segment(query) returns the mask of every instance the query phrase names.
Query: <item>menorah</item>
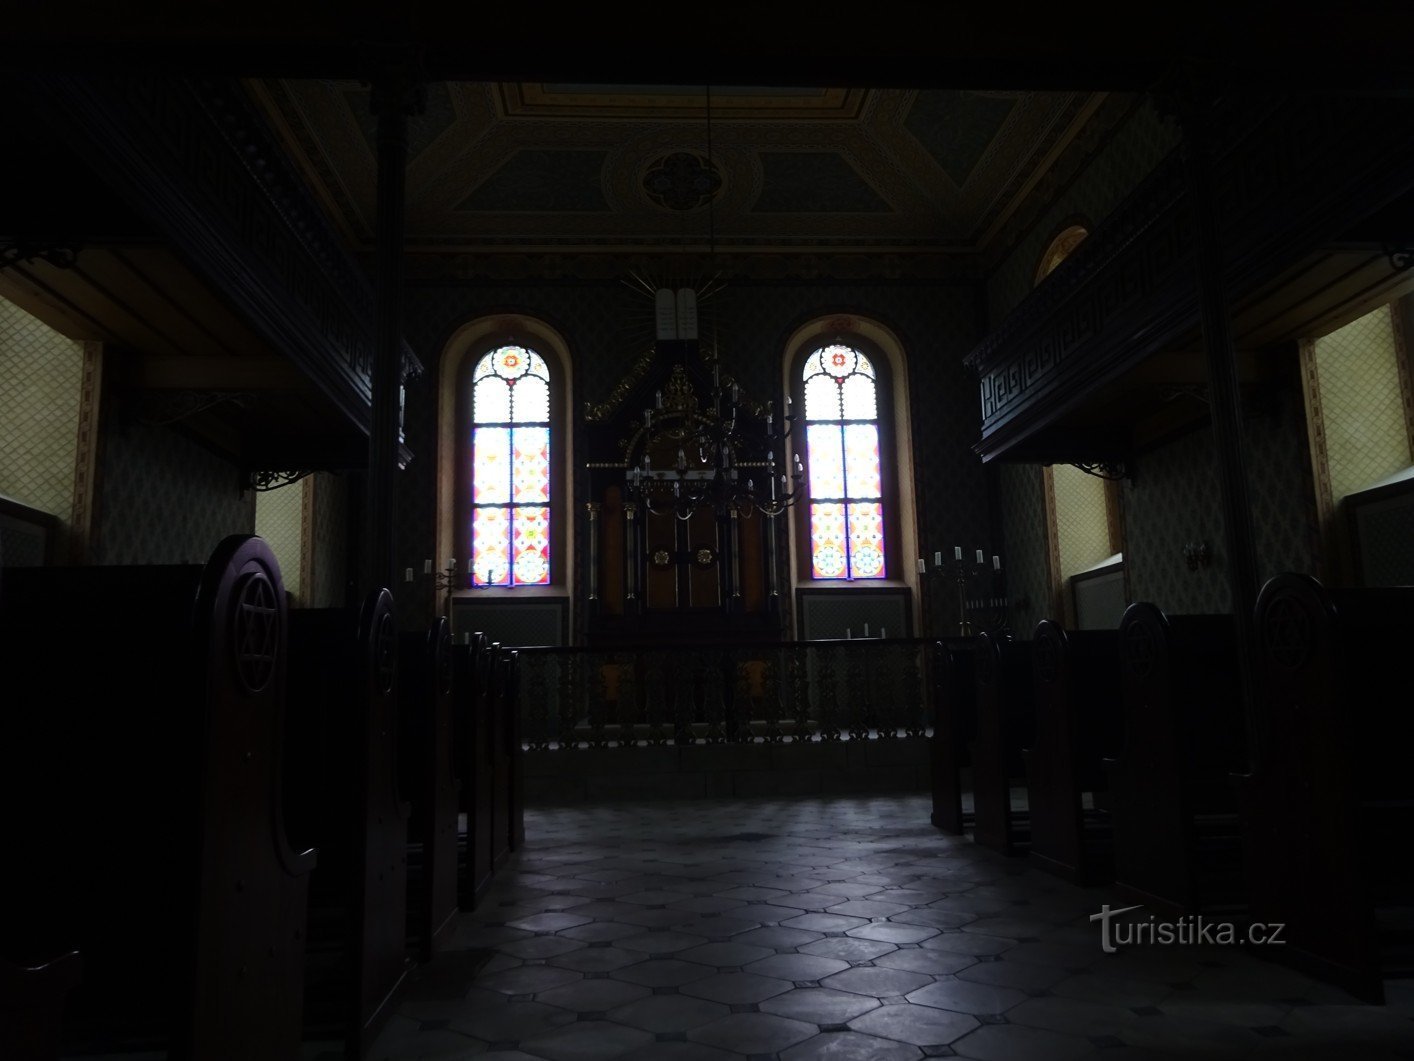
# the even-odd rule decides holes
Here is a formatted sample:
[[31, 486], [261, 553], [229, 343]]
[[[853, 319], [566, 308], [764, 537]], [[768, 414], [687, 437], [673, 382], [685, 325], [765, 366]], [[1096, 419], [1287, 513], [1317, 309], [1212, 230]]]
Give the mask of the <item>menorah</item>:
[[[1006, 629], [1008, 607], [1012, 603], [1006, 595], [1004, 577], [999, 555], [993, 555], [989, 566], [982, 549], [975, 550], [975, 560], [965, 559], [963, 549], [955, 546], [952, 559], [946, 562], [941, 551], [935, 552], [932, 570], [928, 570], [923, 558], [918, 558], [919, 572], [951, 580], [956, 586], [958, 612], [958, 634], [965, 638], [984, 631], [997, 632]], [[990, 593], [968, 598], [968, 586], [989, 573], [991, 578]], [[974, 630], [974, 615], [977, 621], [975, 625], [981, 629]]]

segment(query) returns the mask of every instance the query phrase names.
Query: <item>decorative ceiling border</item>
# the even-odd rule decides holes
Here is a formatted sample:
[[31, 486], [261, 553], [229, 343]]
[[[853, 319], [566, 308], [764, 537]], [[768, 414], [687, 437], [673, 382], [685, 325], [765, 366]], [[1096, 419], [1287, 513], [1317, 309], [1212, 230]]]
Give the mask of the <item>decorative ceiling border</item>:
[[542, 253], [456, 254], [408, 254], [404, 273], [409, 282], [523, 281], [566, 280], [619, 280], [631, 273], [654, 275], [667, 271], [677, 275], [719, 275], [724, 278], [764, 281], [823, 281], [976, 282], [980, 274], [974, 253], [826, 253], [816, 252], [728, 255], [700, 253], [620, 253], [551, 251]]
[[[572, 86], [533, 82], [499, 82], [494, 96], [501, 116], [509, 118], [590, 118], [624, 120], [653, 120], [695, 118], [707, 115], [707, 94], [696, 86]], [[862, 88], [828, 88], [712, 87], [711, 117], [721, 120], [856, 120], [871, 90]]]

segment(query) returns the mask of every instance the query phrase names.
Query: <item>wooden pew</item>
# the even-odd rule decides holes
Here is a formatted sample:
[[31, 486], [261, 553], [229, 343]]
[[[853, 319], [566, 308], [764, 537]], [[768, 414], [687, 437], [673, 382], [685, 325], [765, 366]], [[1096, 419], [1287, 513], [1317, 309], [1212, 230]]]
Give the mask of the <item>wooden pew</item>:
[[502, 709], [505, 715], [506, 753], [508, 760], [508, 787], [506, 800], [508, 840], [511, 852], [523, 848], [525, 839], [524, 816], [524, 784], [523, 743], [520, 702], [520, 670], [518, 652], [510, 649], [507, 653]]
[[1110, 880], [1113, 875], [1113, 836], [1105, 798], [1108, 786], [1102, 760], [1113, 755], [1118, 745], [1120, 684], [1117, 632], [1110, 630], [1070, 631], [1045, 618], [1036, 627], [1033, 642], [1033, 674], [1035, 693], [1035, 740], [1025, 752], [1031, 831], [1030, 858], [1038, 867], [1076, 883], [1089, 884]]
[[56, 1061], [60, 1057], [61, 1037], [61, 1019], [67, 996], [83, 975], [80, 952], [73, 951], [49, 960], [23, 966], [0, 960], [0, 1056], [10, 1061]]
[[970, 746], [976, 735], [976, 664], [977, 644], [974, 638], [948, 638], [933, 645], [933, 670], [936, 708], [931, 746], [932, 825], [959, 836], [974, 825], [974, 814], [963, 810], [964, 771], [971, 769]]
[[426, 632], [404, 632], [400, 638], [399, 681], [401, 788], [410, 798], [408, 937], [421, 961], [430, 961], [451, 934], [457, 909], [457, 857], [459, 786], [455, 776], [453, 729], [454, 670], [449, 623], [440, 615]]
[[1034, 737], [1034, 691], [1032, 679], [1032, 643], [986, 633], [979, 636], [976, 659], [977, 717], [976, 737], [971, 747], [975, 815], [974, 838], [977, 843], [1010, 855], [1025, 853], [1030, 843], [1029, 811], [1013, 805], [1012, 790], [1025, 780], [1021, 751]]
[[491, 818], [489, 836], [491, 848], [491, 864], [493, 872], [501, 868], [511, 853], [512, 821], [511, 795], [512, 789], [511, 721], [507, 706], [507, 692], [511, 677], [509, 664], [512, 654], [503, 650], [500, 642], [492, 642], [489, 649], [490, 667], [488, 680], [487, 707], [491, 762]]
[[389, 591], [370, 592], [360, 608], [302, 609], [291, 612], [291, 747], [300, 753], [292, 774], [292, 787], [299, 786], [298, 822], [301, 833], [316, 839], [323, 854], [311, 882], [306, 1018], [307, 1036], [338, 1035], [349, 1058], [362, 1058], [387, 1018], [409, 966], [406, 942], [408, 807], [397, 790], [398, 635]]
[[1414, 834], [1414, 773], [1408, 765], [1413, 732], [1408, 675], [1409, 632], [1414, 608], [1414, 587], [1379, 589], [1328, 589], [1307, 575], [1282, 574], [1263, 586], [1256, 609], [1260, 685], [1259, 710], [1253, 734], [1253, 769], [1239, 784], [1253, 917], [1262, 922], [1286, 924], [1286, 946], [1263, 948], [1263, 954], [1293, 963], [1370, 1001], [1383, 1001], [1383, 976], [1410, 974], [1411, 952], [1407, 919], [1414, 897], [1405, 866], [1410, 837]]
[[491, 836], [493, 779], [489, 700], [491, 666], [490, 643], [486, 635], [479, 632], [471, 635], [470, 645], [454, 645], [454, 727], [460, 796], [458, 855], [458, 903], [462, 911], [472, 911], [493, 877]]
[[1121, 752], [1109, 764], [1116, 885], [1128, 898], [1166, 916], [1237, 908], [1243, 901], [1240, 830], [1238, 826], [1236, 794], [1229, 775], [1245, 766], [1245, 723], [1241, 706], [1234, 618], [1229, 615], [1166, 615], [1151, 603], [1130, 604], [1119, 625], [1123, 712]]
[[297, 1058], [300, 1054], [306, 899], [314, 853], [293, 849], [287, 839], [280, 770], [286, 687], [287, 611], [278, 564], [264, 540], [232, 535], [202, 565], [7, 569], [0, 595], [0, 642], [7, 657], [5, 735], [0, 741], [0, 810], [9, 900], [0, 917], [0, 957], [25, 966], [77, 949], [82, 957], [82, 980], [70, 993], [62, 1031], [67, 1050], [165, 1049], [173, 1057], [206, 1059]]

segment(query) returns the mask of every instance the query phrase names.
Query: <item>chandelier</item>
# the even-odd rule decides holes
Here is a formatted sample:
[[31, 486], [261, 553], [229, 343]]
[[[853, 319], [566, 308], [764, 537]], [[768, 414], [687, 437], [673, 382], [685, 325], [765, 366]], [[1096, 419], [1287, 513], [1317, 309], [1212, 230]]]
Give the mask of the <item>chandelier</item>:
[[[662, 389], [655, 391], [653, 407], [644, 409], [641, 424], [628, 446], [626, 483], [628, 499], [655, 515], [671, 514], [686, 522], [700, 511], [711, 511], [721, 520], [750, 517], [758, 511], [773, 521], [805, 495], [803, 467], [798, 452], [787, 471], [777, 461], [777, 451], [783, 455], [795, 421], [788, 395], [778, 421], [773, 401], [764, 408], [742, 402], [739, 384], [729, 378], [727, 388], [722, 383], [717, 350], [711, 353], [712, 385], [704, 400], [699, 398], [682, 360], [675, 364]], [[650, 175], [658, 180], [647, 191], [669, 208], [684, 211], [706, 204], [708, 260], [716, 259], [715, 198], [723, 183], [712, 161], [712, 87], [706, 85], [706, 154], [700, 159], [681, 152], [668, 156]], [[697, 292], [687, 286], [676, 291], [639, 281], [654, 293], [657, 339], [697, 342]], [[703, 290], [704, 298], [714, 292], [715, 277]], [[664, 200], [664, 194], [682, 192]]]
[[790, 397], [778, 421], [773, 402], [768, 402], [763, 415], [743, 404], [738, 383], [721, 384], [720, 367], [714, 364], [712, 389], [701, 401], [682, 363], [675, 365], [663, 389], [655, 393], [654, 407], [644, 409], [641, 427], [630, 444], [627, 484], [629, 497], [654, 515], [672, 514], [685, 522], [704, 509], [721, 518], [750, 518], [756, 511], [774, 520], [804, 496], [804, 471], [798, 452], [788, 472], [782, 471], [776, 457], [791, 433], [796, 417], [790, 413]]

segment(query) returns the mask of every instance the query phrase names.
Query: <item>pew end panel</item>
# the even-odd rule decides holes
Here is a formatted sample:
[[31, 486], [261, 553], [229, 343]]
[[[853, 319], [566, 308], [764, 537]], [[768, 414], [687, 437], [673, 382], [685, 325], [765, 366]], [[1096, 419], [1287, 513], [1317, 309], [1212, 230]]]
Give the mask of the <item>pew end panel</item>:
[[58, 1061], [61, 1047], [61, 1019], [68, 993], [80, 982], [82, 975], [82, 960], [79, 952], [73, 951], [33, 965], [18, 965], [0, 959], [0, 1056], [15, 1061]]
[[[281, 780], [286, 664], [285, 596], [276, 558], [260, 538], [238, 534], [221, 541], [206, 564], [7, 570], [0, 607], [0, 631], [14, 658], [8, 690], [26, 723], [4, 759], [5, 799], [8, 848], [36, 870], [17, 882], [24, 924], [6, 915], [0, 950], [42, 946], [50, 955], [78, 949], [84, 973], [65, 1011], [64, 1039], [72, 1050], [117, 1049], [132, 1043], [150, 1044], [179, 1057], [294, 1059], [300, 1054], [306, 896], [315, 853], [289, 842]], [[75, 603], [102, 600], [119, 616], [75, 658], [72, 640], [55, 634], [71, 627]], [[79, 827], [82, 841], [55, 842]]]
[[489, 834], [491, 867], [493, 872], [502, 868], [512, 853], [511, 828], [512, 757], [510, 750], [512, 728], [507, 707], [507, 693], [511, 677], [510, 664], [511, 653], [502, 649], [501, 642], [491, 642], [489, 648], [488, 693], [486, 703], [491, 761], [491, 785]]
[[1108, 779], [1102, 761], [1116, 752], [1119, 741], [1119, 704], [1118, 643], [1116, 631], [1067, 631], [1053, 620], [1041, 620], [1033, 637], [1033, 672], [1035, 703], [1035, 739], [1025, 756], [1031, 815], [1031, 860], [1042, 869], [1078, 884], [1095, 884], [1113, 879], [1114, 848], [1108, 801]]
[[959, 836], [974, 825], [973, 815], [963, 811], [964, 770], [971, 769], [970, 747], [976, 738], [976, 645], [973, 638], [952, 638], [933, 645], [936, 705], [934, 731], [931, 743], [932, 825]]
[[460, 796], [453, 731], [454, 671], [450, 627], [445, 617], [438, 616], [426, 632], [405, 632], [401, 635], [399, 655], [400, 758], [401, 790], [411, 797], [409, 860], [409, 934], [421, 961], [430, 961], [451, 935], [457, 910], [457, 819]]
[[470, 646], [456, 646], [457, 682], [456, 731], [462, 735], [457, 742], [460, 784], [459, 847], [459, 906], [462, 911], [472, 911], [489, 885], [493, 874], [491, 833], [494, 785], [490, 719], [491, 645], [486, 633], [478, 632], [472, 635]]
[[307, 979], [306, 1034], [336, 1033], [343, 1039], [347, 1057], [362, 1058], [387, 1019], [411, 965], [407, 953], [407, 845], [411, 808], [398, 789], [398, 640], [391, 593], [384, 588], [368, 594], [358, 609], [301, 609], [292, 613], [292, 685], [302, 709], [295, 743], [322, 750], [321, 773], [305, 789], [312, 802], [300, 817], [319, 839], [323, 856], [311, 882], [310, 974]]
[[1308, 575], [1284, 574], [1269, 580], [1259, 596], [1256, 614], [1261, 685], [1252, 770], [1240, 784], [1248, 879], [1255, 917], [1287, 923], [1289, 943], [1276, 956], [1371, 1001], [1383, 1001], [1383, 978], [1390, 974], [1407, 975], [1411, 958], [1408, 932], [1391, 931], [1387, 916], [1414, 904], [1399, 850], [1414, 828], [1414, 779], [1406, 764], [1412, 722], [1403, 670], [1414, 587], [1383, 589], [1328, 589]]
[[1152, 604], [1139, 602], [1127, 609], [1119, 628], [1124, 713], [1122, 750], [1110, 765], [1117, 887], [1129, 897], [1169, 916], [1213, 910], [1240, 911], [1244, 901], [1236, 795], [1229, 773], [1245, 760], [1245, 728], [1238, 679], [1235, 621], [1231, 615], [1166, 615]]
[[976, 737], [971, 749], [974, 797], [974, 842], [1009, 855], [1025, 854], [1030, 844], [1029, 810], [1014, 806], [1013, 789], [1025, 790], [1025, 773], [1020, 750], [1034, 740], [1035, 714], [1031, 643], [985, 633], [979, 637], [976, 659], [977, 716]]

